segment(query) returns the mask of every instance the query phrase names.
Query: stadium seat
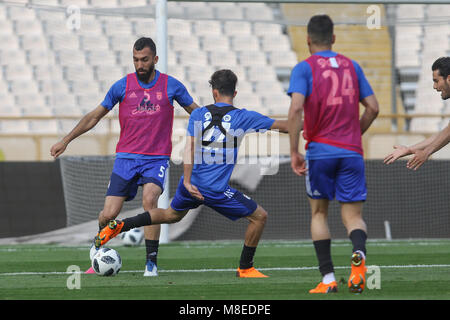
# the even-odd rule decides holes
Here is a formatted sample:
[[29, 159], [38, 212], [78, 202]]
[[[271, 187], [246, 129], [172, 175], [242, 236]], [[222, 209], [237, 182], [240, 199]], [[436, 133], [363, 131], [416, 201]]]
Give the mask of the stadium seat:
[[188, 50], [191, 51], [200, 50], [200, 44], [199, 37], [198, 37], [191, 35], [185, 35], [181, 34], [179, 35], [173, 35], [169, 36], [169, 45], [170, 51]]
[[40, 106], [36, 106], [32, 104], [23, 107], [22, 106], [22, 111], [24, 116], [30, 117], [49, 116], [47, 117], [53, 116], [53, 109], [45, 105]]
[[256, 36], [273, 35], [279, 35], [283, 34], [283, 33], [281, 25], [273, 23], [266, 23], [257, 22], [253, 23], [253, 34], [258, 35]]
[[177, 19], [168, 19], [167, 24], [167, 28], [168, 36], [177, 35], [181, 35], [188, 36], [192, 35], [192, 26], [191, 22], [187, 20]]
[[105, 33], [108, 36], [116, 35], [120, 35], [131, 36], [133, 32], [133, 27], [131, 23], [129, 21], [125, 20], [107, 20], [103, 22]]
[[217, 35], [204, 35], [201, 37], [202, 49], [202, 50], [207, 51], [228, 51], [230, 50], [230, 46], [229, 41], [227, 36], [221, 35], [215, 36]]
[[211, 19], [211, 17], [214, 17], [214, 12], [213, 8], [209, 5], [204, 3], [188, 2], [190, 3], [180, 3], [180, 7], [184, 7], [185, 13], [187, 17], [194, 17], [197, 19], [203, 19], [201, 18]]
[[193, 22], [193, 26], [194, 34], [198, 36], [211, 35], [219, 36], [222, 35], [222, 26], [220, 22], [219, 21], [207, 20], [199, 20]]
[[[12, 34], [1, 34], [0, 32], [0, 50], [19, 50], [20, 47], [18, 37]], [[1, 29], [1, 25], [0, 27]]]
[[231, 42], [232, 48], [234, 51], [259, 51], [260, 49], [259, 42], [257, 38], [251, 35], [247, 35], [243, 34], [245, 35], [236, 35], [229, 37], [231, 38]]
[[48, 50], [48, 44], [45, 38], [42, 34], [33, 35], [33, 34], [25, 34], [20, 37], [21, 47], [22, 49], [27, 50]]
[[224, 34], [228, 35], [229, 36], [237, 34], [249, 34], [249, 36], [252, 32], [252, 26], [250, 22], [246, 21], [225, 21], [223, 24], [223, 28]]
[[92, 66], [97, 66], [101, 65], [105, 66], [115, 66], [117, 63], [115, 54], [111, 51], [96, 50], [92, 50], [90, 51], [85, 51], [86, 59], [88, 63]]
[[35, 19], [31, 20], [19, 20], [14, 22], [14, 31], [16, 35], [42, 35], [43, 31], [42, 29], [42, 25], [38, 19]]
[[238, 59], [240, 64], [244, 66], [259, 66], [263, 67], [267, 65], [267, 57], [265, 53], [260, 51], [256, 51], [248, 50], [250, 51], [243, 50], [238, 53]]
[[215, 17], [218, 19], [244, 19], [244, 15], [243, 11], [240, 6], [234, 3], [210, 3], [211, 7], [215, 10]]
[[209, 52], [209, 60], [211, 65], [213, 66], [224, 65], [228, 65], [230, 69], [231, 68], [235, 65], [237, 64], [237, 56], [236, 52], [232, 51], [221, 51], [223, 50], [216, 51], [214, 50]]
[[[23, 116], [23, 113], [21, 108], [19, 108], [15, 107], [13, 103], [9, 104], [9, 105], [2, 101], [0, 105], [0, 117], [19, 117]], [[1, 94], [0, 96], [1, 98]], [[1, 127], [0, 129], [1, 131]]]
[[0, 130], [2, 133], [9, 134], [18, 134], [18, 135], [22, 134], [26, 134], [30, 133], [29, 121], [25, 120], [0, 120]]

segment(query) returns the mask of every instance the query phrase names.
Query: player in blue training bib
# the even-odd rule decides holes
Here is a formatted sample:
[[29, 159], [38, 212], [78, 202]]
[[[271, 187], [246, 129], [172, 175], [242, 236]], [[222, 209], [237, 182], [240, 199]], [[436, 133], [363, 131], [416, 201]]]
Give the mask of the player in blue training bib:
[[287, 133], [287, 120], [274, 120], [256, 112], [237, 108], [233, 106], [233, 100], [236, 94], [237, 76], [230, 70], [219, 70], [212, 75], [210, 82], [215, 104], [196, 109], [191, 114], [187, 130], [187, 139], [184, 157], [184, 175], [180, 180], [175, 196], [168, 209], [154, 209], [122, 221], [114, 220], [97, 235], [102, 245], [120, 233], [140, 226], [178, 222], [187, 214], [189, 210], [204, 205], [208, 206], [229, 219], [234, 220], [245, 217], [249, 222], [237, 272], [237, 277], [268, 277], [253, 267], [253, 258], [267, 219], [267, 212], [253, 200], [244, 194], [228, 185], [232, 172], [237, 160], [239, 144], [241, 140], [246, 133], [264, 130], [279, 130]]

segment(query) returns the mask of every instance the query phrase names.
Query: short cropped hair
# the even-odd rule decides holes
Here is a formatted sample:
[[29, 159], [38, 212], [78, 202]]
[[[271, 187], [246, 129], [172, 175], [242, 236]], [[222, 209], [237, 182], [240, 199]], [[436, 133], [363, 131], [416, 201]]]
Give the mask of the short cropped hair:
[[155, 57], [156, 55], [156, 45], [154, 41], [151, 38], [147, 37], [142, 37], [135, 41], [133, 48], [138, 51], [140, 51], [144, 49], [146, 47], [150, 48]]
[[315, 15], [309, 20], [307, 27], [307, 32], [313, 44], [320, 45], [332, 45], [333, 34], [334, 26], [333, 22], [328, 15]]
[[235, 92], [238, 79], [236, 75], [232, 71], [227, 69], [222, 69], [224, 70], [219, 70], [213, 73], [209, 82], [212, 88], [218, 90], [221, 95], [229, 96], [233, 96]]
[[432, 67], [432, 71], [438, 70], [439, 71], [439, 75], [446, 79], [450, 74], [450, 57], [440, 57], [433, 63]]

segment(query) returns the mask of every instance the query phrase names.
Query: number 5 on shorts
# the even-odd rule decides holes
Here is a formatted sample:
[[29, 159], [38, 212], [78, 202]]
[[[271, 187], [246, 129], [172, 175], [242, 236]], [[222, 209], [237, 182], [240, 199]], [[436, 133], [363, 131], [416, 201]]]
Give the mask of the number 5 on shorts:
[[163, 178], [165, 174], [165, 169], [167, 169], [163, 166], [161, 166], [160, 169], [158, 176], [158, 177]]

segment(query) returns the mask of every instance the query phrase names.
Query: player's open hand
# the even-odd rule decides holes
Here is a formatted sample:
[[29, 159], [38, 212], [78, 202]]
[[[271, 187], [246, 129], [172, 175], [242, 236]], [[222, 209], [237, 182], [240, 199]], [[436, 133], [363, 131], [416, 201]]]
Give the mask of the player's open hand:
[[293, 152], [295, 153], [291, 153], [291, 167], [296, 174], [300, 176], [305, 176], [307, 172], [306, 163], [306, 162], [303, 155], [302, 154], [298, 152]]
[[401, 145], [394, 145], [394, 151], [388, 155], [384, 158], [384, 163], [387, 164], [391, 164], [398, 159], [407, 155], [411, 154], [411, 152], [409, 148], [405, 146]]
[[407, 168], [409, 169], [416, 170], [420, 168], [423, 164], [429, 158], [430, 154], [425, 150], [418, 150], [414, 152], [414, 156], [407, 162]]
[[55, 159], [64, 152], [67, 146], [67, 144], [62, 141], [59, 141], [59, 142], [55, 144], [51, 147], [50, 152], [51, 156], [55, 158]]
[[184, 182], [184, 185], [185, 187], [192, 196], [202, 201], [204, 200], [204, 198], [202, 194], [200, 192], [197, 187], [189, 183]]

